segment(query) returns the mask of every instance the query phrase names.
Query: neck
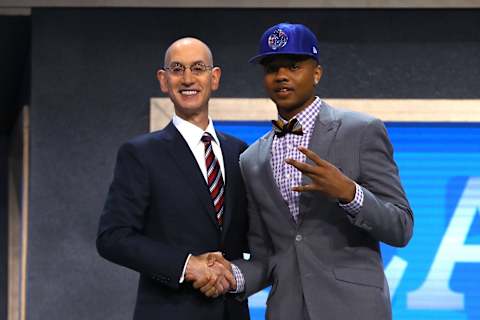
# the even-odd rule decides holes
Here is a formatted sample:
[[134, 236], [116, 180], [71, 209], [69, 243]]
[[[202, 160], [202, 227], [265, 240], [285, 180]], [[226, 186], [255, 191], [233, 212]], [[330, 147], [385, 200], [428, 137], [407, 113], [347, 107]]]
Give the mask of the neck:
[[302, 105], [290, 108], [281, 108], [277, 106], [278, 114], [284, 119], [288, 121], [303, 111], [307, 108], [313, 103], [317, 96], [313, 96], [306, 101], [302, 104]]
[[188, 115], [177, 113], [176, 114], [176, 115], [184, 120], [189, 122], [202, 129], [202, 130], [206, 130], [207, 127], [209, 123], [208, 114], [204, 113]]

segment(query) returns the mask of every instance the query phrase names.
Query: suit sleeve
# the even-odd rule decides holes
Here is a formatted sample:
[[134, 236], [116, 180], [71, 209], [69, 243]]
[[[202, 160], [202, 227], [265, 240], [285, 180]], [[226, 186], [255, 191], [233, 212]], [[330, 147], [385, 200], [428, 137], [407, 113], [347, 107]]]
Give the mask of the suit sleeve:
[[367, 231], [374, 238], [387, 244], [398, 247], [406, 246], [412, 236], [413, 228], [413, 214], [401, 184], [397, 166], [393, 158], [393, 148], [389, 139], [384, 125], [380, 120], [374, 119], [366, 126], [360, 143], [360, 175], [358, 183], [361, 185], [364, 196], [363, 204], [358, 214], [349, 218], [353, 224]]
[[240, 165], [245, 182], [248, 205], [249, 230], [247, 235], [250, 254], [250, 260], [238, 260], [232, 261], [242, 272], [245, 282], [245, 290], [243, 295], [239, 295], [240, 298], [245, 298], [261, 290], [269, 285], [270, 280], [268, 264], [268, 260], [272, 253], [272, 244], [264, 223], [260, 215], [258, 207], [249, 187], [249, 182], [256, 181], [251, 177], [247, 177], [246, 169], [242, 168], [245, 164], [241, 156]]
[[148, 170], [137, 149], [132, 143], [125, 143], [118, 152], [113, 181], [110, 187], [102, 215], [100, 219], [99, 229], [96, 243], [99, 254], [106, 259], [117, 264], [133, 269], [163, 284], [177, 289], [184, 264], [188, 255], [185, 251], [147, 237], [143, 234], [147, 212], [151, 195]]

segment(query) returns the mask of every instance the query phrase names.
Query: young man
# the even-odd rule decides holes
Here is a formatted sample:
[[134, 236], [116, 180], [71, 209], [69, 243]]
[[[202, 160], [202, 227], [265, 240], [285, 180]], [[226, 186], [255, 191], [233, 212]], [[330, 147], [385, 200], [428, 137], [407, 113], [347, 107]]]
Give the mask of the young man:
[[[157, 73], [162, 92], [168, 94], [174, 105], [175, 114], [171, 123], [163, 130], [139, 136], [124, 144], [119, 150], [113, 179], [100, 222], [97, 244], [99, 254], [111, 261], [139, 272], [140, 278], [134, 320], [170, 319], [239, 320], [249, 319], [247, 301], [241, 302], [230, 296], [218, 296], [217, 292], [224, 292], [235, 288], [235, 281], [229, 270], [218, 264], [214, 265], [207, 261], [209, 251], [221, 251], [227, 259], [239, 259], [246, 250], [246, 238], [247, 222], [245, 192], [238, 163], [240, 153], [246, 149], [245, 143], [215, 130], [208, 114], [208, 102], [212, 92], [218, 89], [221, 72], [220, 68], [214, 67], [211, 51], [200, 39], [184, 38], [174, 42], [165, 53], [165, 68]], [[208, 283], [215, 289], [197, 291]], [[206, 298], [202, 293], [216, 298]]]
[[276, 320], [289, 319], [345, 319], [368, 320], [391, 319], [391, 309], [388, 286], [384, 274], [379, 241], [398, 247], [406, 246], [412, 235], [413, 215], [398, 176], [398, 170], [393, 158], [393, 150], [383, 123], [379, 120], [364, 114], [333, 108], [315, 95], [315, 89], [322, 76], [317, 39], [307, 27], [297, 24], [281, 23], [268, 29], [262, 36], [258, 54], [250, 60], [264, 67], [264, 85], [269, 96], [275, 102], [278, 112], [278, 120], [273, 122], [273, 129], [248, 148], [241, 156], [241, 167], [248, 196], [250, 261], [237, 260], [232, 263], [241, 270], [243, 277], [237, 277], [238, 290], [247, 296], [272, 284], [267, 303], [267, 318]]

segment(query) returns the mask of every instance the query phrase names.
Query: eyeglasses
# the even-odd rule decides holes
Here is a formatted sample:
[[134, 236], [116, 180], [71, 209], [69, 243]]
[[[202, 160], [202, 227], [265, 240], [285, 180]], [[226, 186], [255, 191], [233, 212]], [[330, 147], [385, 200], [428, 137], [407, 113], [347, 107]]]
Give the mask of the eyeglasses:
[[178, 63], [174, 63], [168, 67], [163, 68], [173, 74], [173, 75], [178, 76], [183, 76], [186, 69], [190, 69], [190, 70], [192, 74], [197, 76], [202, 75], [207, 71], [213, 69], [213, 66], [209, 66], [202, 63], [196, 63], [189, 66], [185, 66], [182, 64]]

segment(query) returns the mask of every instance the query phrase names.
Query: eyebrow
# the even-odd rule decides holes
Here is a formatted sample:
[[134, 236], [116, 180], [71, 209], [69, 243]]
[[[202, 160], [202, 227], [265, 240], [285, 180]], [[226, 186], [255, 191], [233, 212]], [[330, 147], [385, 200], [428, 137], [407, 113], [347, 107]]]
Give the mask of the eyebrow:
[[[199, 60], [195, 61], [189, 65], [201, 64], [208, 65], [208, 63], [207, 63], [202, 60]], [[179, 64], [183, 65], [184, 64], [178, 61], [172, 61], [168, 64], [170, 65], [175, 64]]]

